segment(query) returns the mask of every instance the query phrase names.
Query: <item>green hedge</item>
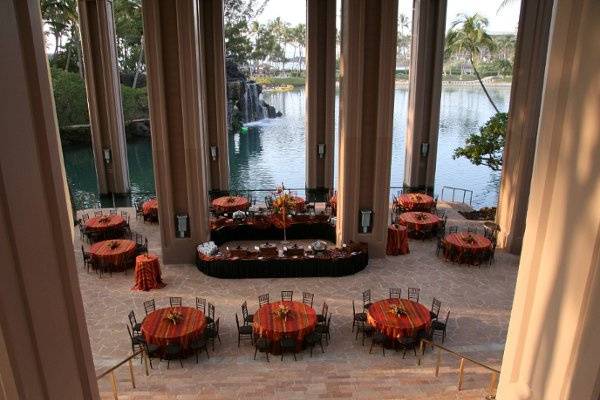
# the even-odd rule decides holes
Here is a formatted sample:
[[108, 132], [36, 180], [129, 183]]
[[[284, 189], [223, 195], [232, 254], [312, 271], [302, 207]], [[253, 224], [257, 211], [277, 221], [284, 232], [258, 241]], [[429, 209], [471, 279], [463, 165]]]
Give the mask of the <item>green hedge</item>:
[[[53, 86], [54, 96], [59, 127], [87, 124], [89, 123], [89, 117], [86, 96], [85, 86], [84, 82], [77, 73], [69, 72], [56, 68], [52, 68], [51, 71]], [[148, 108], [146, 88], [133, 88], [121, 85], [123, 112], [125, 121], [148, 118]]]

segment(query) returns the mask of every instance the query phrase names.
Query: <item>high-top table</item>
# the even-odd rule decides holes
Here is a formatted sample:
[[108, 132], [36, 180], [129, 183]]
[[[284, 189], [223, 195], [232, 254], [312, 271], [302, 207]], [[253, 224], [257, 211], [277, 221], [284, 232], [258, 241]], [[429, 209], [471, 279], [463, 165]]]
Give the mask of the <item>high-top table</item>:
[[138, 290], [147, 291], [153, 289], [159, 289], [166, 286], [162, 280], [159, 260], [158, 256], [153, 254], [143, 254], [136, 257], [135, 274], [135, 284], [132, 290]]
[[408, 232], [406, 227], [401, 225], [393, 224], [388, 227], [388, 232], [386, 250], [386, 255], [394, 256], [407, 254], [409, 253], [408, 236]]
[[[302, 347], [304, 337], [315, 329], [317, 322], [316, 311], [311, 307], [303, 303], [292, 301], [279, 301], [272, 303], [266, 304], [258, 309], [253, 318], [253, 329], [256, 336], [263, 336], [270, 340], [273, 344], [272, 351], [276, 353], [280, 350], [279, 345], [279, 341], [284, 335], [292, 337], [296, 342], [296, 350], [300, 351]], [[276, 309], [281, 305], [288, 307], [290, 311], [286, 320], [284, 320], [275, 314]]]
[[[147, 315], [141, 326], [141, 331], [148, 343], [154, 344], [162, 347], [171, 344], [179, 344], [184, 350], [188, 349], [191, 342], [202, 334], [207, 325], [205, 316], [203, 312], [195, 308], [187, 307], [169, 307], [156, 310]], [[182, 315], [181, 319], [176, 325], [166, 318], [170, 313], [178, 313]]]
[[[419, 331], [429, 329], [431, 322], [431, 317], [428, 309], [424, 306], [411, 300], [405, 299], [392, 298], [374, 302], [368, 309], [367, 316], [367, 320], [369, 324], [392, 340], [397, 340], [406, 337], [415, 337]], [[396, 305], [406, 313], [403, 315], [397, 315], [391, 308]]]

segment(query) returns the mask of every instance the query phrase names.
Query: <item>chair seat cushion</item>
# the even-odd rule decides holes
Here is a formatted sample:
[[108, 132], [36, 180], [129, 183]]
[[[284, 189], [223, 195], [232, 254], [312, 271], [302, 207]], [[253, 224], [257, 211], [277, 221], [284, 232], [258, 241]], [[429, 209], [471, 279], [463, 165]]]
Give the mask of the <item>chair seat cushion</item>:
[[366, 313], [356, 313], [354, 317], [355, 320], [358, 321], [366, 321], [367, 319]]
[[439, 316], [431, 311], [429, 312], [430, 314], [431, 319], [437, 319], [438, 317]]
[[432, 321], [432, 329], [437, 330], [443, 330], [445, 327], [445, 323], [437, 321], [433, 320], [435, 321]]
[[325, 318], [326, 318], [325, 316], [321, 314], [317, 314], [317, 321], [320, 322], [325, 322]]
[[251, 326], [247, 325], [243, 326], [240, 326], [239, 329], [239, 333], [242, 334], [252, 334], [253, 330]]
[[306, 343], [310, 344], [314, 344], [318, 343], [322, 341], [322, 335], [317, 332], [311, 332], [310, 334], [305, 337], [305, 339]]
[[378, 331], [376, 331], [373, 336], [372, 339], [374, 342], [378, 343], [382, 343], [386, 341], [387, 340], [387, 336], [386, 336], [382, 333]]

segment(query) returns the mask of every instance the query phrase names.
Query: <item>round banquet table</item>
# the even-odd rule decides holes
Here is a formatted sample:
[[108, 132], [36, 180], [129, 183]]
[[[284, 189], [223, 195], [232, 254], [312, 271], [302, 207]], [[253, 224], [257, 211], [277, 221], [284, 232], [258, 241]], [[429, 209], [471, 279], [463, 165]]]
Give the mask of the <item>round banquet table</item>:
[[142, 204], [142, 211], [145, 217], [146, 216], [153, 216], [158, 214], [158, 200], [156, 198], [148, 200]]
[[119, 239], [117, 240], [107, 240], [95, 243], [91, 246], [90, 251], [91, 254], [94, 259], [102, 263], [110, 264], [116, 266], [122, 266], [126, 262], [128, 258], [135, 255], [136, 247], [136, 243], [131, 240]]
[[[429, 310], [425, 306], [407, 299], [392, 298], [379, 301], [372, 304], [369, 308], [367, 314], [367, 320], [369, 324], [392, 340], [396, 340], [405, 337], [415, 337], [420, 330], [428, 330], [431, 324], [431, 318]], [[391, 309], [392, 305], [399, 305], [407, 314], [399, 316], [393, 313]]]
[[430, 196], [425, 194], [417, 193], [412, 193], [408, 194], [403, 194], [397, 197], [397, 204], [403, 208], [408, 211], [428, 211], [435, 207], [435, 200]]
[[216, 199], [212, 201], [212, 206], [216, 209], [222, 212], [232, 212], [249, 209], [250, 204], [248, 198], [237, 196], [224, 196]]
[[388, 232], [386, 250], [386, 255], [394, 256], [407, 254], [409, 253], [408, 238], [408, 232], [406, 227], [401, 225], [393, 224], [388, 227]]
[[[296, 350], [300, 351], [302, 347], [304, 337], [315, 329], [317, 322], [316, 311], [311, 307], [302, 303], [293, 301], [281, 301], [264, 305], [257, 310], [253, 318], [253, 329], [255, 334], [259, 336], [264, 336], [273, 343], [272, 352], [276, 353], [280, 351], [279, 342], [283, 334], [292, 336], [296, 341]], [[291, 310], [286, 322], [274, 315], [274, 310], [281, 304], [284, 304]]]
[[[206, 321], [204, 313], [196, 308], [186, 307], [169, 307], [156, 310], [147, 315], [141, 326], [141, 331], [148, 343], [154, 344], [162, 347], [171, 344], [178, 344], [185, 350], [187, 350], [191, 341], [201, 335], [206, 327]], [[166, 319], [168, 312], [178, 312], [183, 315], [183, 319], [175, 325], [170, 321]]]
[[443, 240], [444, 252], [445, 258], [457, 262], [464, 262], [473, 263], [477, 261], [480, 255], [488, 252], [491, 248], [492, 244], [490, 240], [479, 234], [464, 232], [459, 232], [446, 235]]
[[160, 267], [158, 256], [151, 254], [143, 254], [136, 257], [135, 272], [135, 284], [132, 290], [138, 290], [147, 291], [153, 289], [159, 289], [166, 286], [162, 281]]
[[104, 232], [123, 227], [127, 224], [125, 220], [122, 216], [116, 215], [109, 215], [107, 216], [101, 216], [92, 218], [88, 220], [85, 224], [85, 230], [92, 232]]
[[401, 214], [398, 218], [398, 222], [402, 225], [406, 226], [410, 231], [430, 231], [436, 229], [441, 221], [441, 220], [437, 215], [429, 213], [423, 212], [416, 212], [406, 212]]

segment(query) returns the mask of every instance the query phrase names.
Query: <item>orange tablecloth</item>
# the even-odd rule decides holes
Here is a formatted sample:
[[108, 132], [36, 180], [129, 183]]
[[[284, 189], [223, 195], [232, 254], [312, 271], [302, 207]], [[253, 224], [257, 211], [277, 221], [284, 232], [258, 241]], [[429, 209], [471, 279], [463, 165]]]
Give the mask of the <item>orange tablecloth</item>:
[[[315, 310], [311, 307], [302, 303], [285, 301], [286, 302], [277, 302], [264, 305], [254, 314], [253, 321], [253, 329], [256, 335], [265, 336], [271, 341], [276, 342], [280, 340], [284, 334], [288, 334], [294, 337], [297, 343], [297, 350], [301, 349], [304, 337], [315, 329], [317, 321]], [[281, 319], [273, 314], [274, 310], [281, 304], [285, 304], [291, 311], [285, 322]]]
[[88, 220], [85, 224], [85, 229], [89, 231], [94, 231], [99, 232], [108, 230], [115, 229], [125, 226], [126, 222], [122, 216], [116, 215], [105, 216], [95, 217]]
[[429, 213], [423, 212], [406, 212], [399, 215], [398, 222], [402, 225], [406, 226], [410, 230], [420, 231], [427, 230], [431, 230], [436, 229], [441, 220], [437, 215]]
[[[186, 350], [192, 340], [202, 334], [206, 326], [206, 321], [204, 313], [196, 308], [186, 307], [167, 307], [151, 312], [144, 320], [141, 327], [141, 331], [148, 343], [164, 346], [173, 343], [179, 344]], [[183, 319], [175, 325], [170, 321], [165, 318], [169, 312], [178, 312], [183, 315]]]
[[337, 194], [334, 194], [329, 201], [330, 204], [332, 208], [332, 214], [335, 215], [336, 215], [337, 209]]
[[[391, 339], [396, 339], [404, 337], [414, 337], [418, 331], [429, 328], [431, 324], [431, 317], [429, 311], [425, 306], [407, 299], [387, 299], [376, 302], [369, 307], [367, 315], [367, 320], [369, 324], [387, 336]], [[392, 305], [400, 305], [408, 314], [399, 316], [393, 313], [390, 309]]]
[[435, 205], [434, 199], [430, 196], [425, 194], [417, 193], [412, 193], [408, 194], [404, 194], [400, 195], [397, 199], [397, 203], [406, 210], [411, 211], [428, 211], [432, 209]]
[[144, 215], [157, 215], [158, 213], [158, 200], [156, 198], [148, 200], [142, 204], [142, 210]]
[[386, 250], [386, 254], [393, 256], [407, 254], [409, 253], [408, 238], [408, 234], [406, 226], [392, 224], [388, 228], [388, 232]]
[[[122, 265], [129, 256], [134, 256], [136, 248], [136, 242], [129, 240], [120, 239], [118, 240], [107, 240], [96, 243], [90, 247], [91, 256], [101, 262], [105, 262], [114, 265]], [[112, 249], [111, 245], [113, 243], [117, 245]]]
[[212, 201], [212, 206], [216, 209], [223, 212], [232, 212], [240, 210], [245, 210], [249, 208], [250, 204], [248, 199], [244, 197], [236, 196], [225, 196], [216, 199]]
[[136, 257], [135, 274], [135, 284], [132, 290], [140, 290], [147, 291], [153, 289], [159, 289], [164, 287], [165, 285], [162, 281], [159, 261], [158, 256], [151, 254], [144, 254]]
[[446, 235], [443, 240], [445, 258], [460, 262], [470, 262], [474, 260], [478, 254], [488, 251], [492, 245], [491, 241], [485, 237], [479, 234], [464, 232], [459, 232]]

